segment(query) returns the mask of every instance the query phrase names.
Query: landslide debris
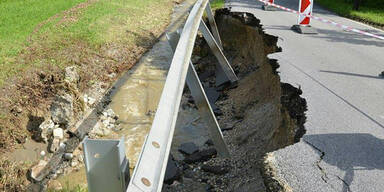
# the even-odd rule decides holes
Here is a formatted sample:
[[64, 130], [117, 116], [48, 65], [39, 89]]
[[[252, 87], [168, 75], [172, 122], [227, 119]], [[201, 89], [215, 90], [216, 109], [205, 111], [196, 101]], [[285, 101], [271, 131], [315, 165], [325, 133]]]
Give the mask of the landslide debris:
[[[267, 191], [262, 174], [263, 168], [263, 158], [266, 153], [292, 144], [300, 140], [305, 131], [304, 124], [306, 119], [305, 114], [307, 108], [305, 99], [301, 97], [302, 91], [289, 84], [280, 82], [278, 71], [279, 65], [277, 60], [269, 59], [267, 55], [282, 50], [276, 45], [277, 37], [264, 33], [259, 20], [253, 15], [246, 13], [234, 13], [226, 9], [218, 9], [215, 16], [224, 48], [224, 52], [239, 79], [237, 87], [225, 86], [216, 87], [216, 80], [215, 73], [217, 61], [210, 51], [205, 41], [201, 36], [197, 39], [192, 59], [222, 130], [231, 155], [229, 159], [218, 157], [215, 153], [195, 161], [191, 156], [196, 156], [203, 151], [214, 150], [211, 140], [202, 145], [198, 145], [198, 151], [191, 154], [180, 153], [176, 150], [172, 150], [176, 166], [181, 172], [181, 176], [171, 181], [167, 180], [163, 187], [163, 191], [241, 191]], [[182, 103], [193, 103], [185, 106], [180, 110], [188, 110], [195, 107], [187, 89], [184, 94]], [[180, 144], [172, 144], [177, 148]], [[181, 145], [185, 146], [190, 144], [182, 143]]]

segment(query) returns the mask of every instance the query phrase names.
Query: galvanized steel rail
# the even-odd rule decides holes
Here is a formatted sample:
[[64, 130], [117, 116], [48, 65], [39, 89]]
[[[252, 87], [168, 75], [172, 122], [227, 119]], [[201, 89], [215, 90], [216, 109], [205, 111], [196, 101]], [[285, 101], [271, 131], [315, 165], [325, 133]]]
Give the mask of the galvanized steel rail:
[[[209, 4], [209, 0], [198, 0], [193, 7], [185, 24], [176, 48], [174, 55], [163, 90], [155, 117], [150, 131], [146, 139], [136, 166], [130, 181], [127, 191], [131, 192], [156, 191], [161, 191], [171, 146], [183, 90], [187, 79], [189, 87], [193, 93], [192, 95], [197, 103], [201, 115], [206, 113], [209, 117], [205, 118], [210, 130], [210, 135], [220, 155], [224, 156], [228, 156], [229, 154], [222, 136], [221, 132], [200, 82], [191, 62], [190, 61], [197, 33], [200, 28], [212, 51], [219, 61], [221, 68], [225, 75], [231, 83], [236, 83], [237, 78], [222, 51], [222, 46], [216, 24], [214, 22], [212, 13]], [[213, 36], [202, 21], [204, 10], [206, 10], [213, 33]]]

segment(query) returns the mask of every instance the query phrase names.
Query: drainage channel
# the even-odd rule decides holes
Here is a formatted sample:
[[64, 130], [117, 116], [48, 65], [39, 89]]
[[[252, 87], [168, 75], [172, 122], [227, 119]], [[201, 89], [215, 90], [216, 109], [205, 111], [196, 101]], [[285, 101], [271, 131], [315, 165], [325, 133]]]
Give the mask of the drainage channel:
[[204, 39], [201, 37], [197, 39], [192, 59], [222, 130], [230, 151], [231, 157], [227, 158], [218, 157], [211, 141], [208, 136], [207, 129], [197, 114], [197, 110], [189, 91], [185, 88], [178, 120], [164, 182], [163, 191], [267, 191], [268, 181], [262, 161], [266, 153], [298, 142], [305, 132], [304, 124], [305, 122], [306, 100], [300, 97], [302, 91], [289, 84], [281, 82], [277, 70], [279, 65], [277, 60], [268, 59], [267, 55], [282, 50], [276, 45], [277, 37], [265, 34], [259, 20], [249, 13], [232, 13], [226, 9], [216, 10], [215, 17], [223, 44], [228, 59], [239, 78], [238, 85], [233, 88], [215, 87], [216, 76], [214, 76], [217, 62]]

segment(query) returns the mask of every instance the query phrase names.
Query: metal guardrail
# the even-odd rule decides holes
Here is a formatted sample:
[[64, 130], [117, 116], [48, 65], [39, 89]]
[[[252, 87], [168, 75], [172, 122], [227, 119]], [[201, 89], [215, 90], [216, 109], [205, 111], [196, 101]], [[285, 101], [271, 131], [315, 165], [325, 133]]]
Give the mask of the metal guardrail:
[[[126, 191], [131, 192], [157, 192], [161, 191], [171, 146], [182, 95], [186, 81], [201, 117], [208, 127], [209, 134], [220, 156], [228, 157], [229, 153], [223, 138], [221, 130], [206, 95], [192, 62], [190, 61], [198, 30], [200, 30], [219, 63], [216, 67], [216, 76], [226, 77], [218, 83], [219, 85], [229, 81], [232, 85], [237, 83], [238, 79], [225, 56], [224, 56], [221, 42], [217, 27], [209, 4], [209, 0], [197, 0], [190, 12], [181, 34], [177, 33], [167, 34], [167, 37], [171, 46], [174, 51], [174, 55], [170, 67], [151, 129], [143, 145], [142, 150]], [[87, 174], [88, 181], [92, 178], [95, 180], [102, 180], [117, 179], [106, 177], [101, 174], [98, 176]], [[202, 18], [205, 9], [212, 32], [211, 33]], [[87, 165], [88, 173], [94, 173], [96, 168]], [[117, 158], [113, 157], [103, 156], [110, 162]], [[109, 165], [97, 165], [106, 167], [102, 168], [97, 168], [97, 170], [104, 170]], [[89, 186], [91, 192], [100, 191]], [[88, 146], [91, 149], [95, 149], [90, 142]], [[102, 140], [92, 142], [99, 145]], [[121, 174], [121, 173], [115, 170], [116, 174]], [[100, 152], [94, 151], [91, 154]], [[85, 152], [85, 156], [90, 155]], [[90, 156], [88, 159], [95, 158]], [[123, 178], [118, 177], [118, 180]], [[93, 182], [88, 182], [89, 185]]]
[[[212, 51], [219, 61], [220, 67], [230, 82], [237, 83], [237, 78], [222, 51], [222, 47], [218, 31], [209, 4], [209, 0], [198, 0], [193, 7], [185, 24], [179, 40], [175, 49], [174, 55], [163, 90], [155, 117], [150, 131], [147, 137], [128, 187], [127, 191], [131, 192], [142, 191], [161, 191], [163, 181], [172, 141], [182, 94], [186, 80], [193, 96], [195, 100], [199, 101], [197, 105], [201, 115], [205, 113], [206, 120], [209, 124], [210, 135], [220, 155], [227, 156], [229, 155], [219, 127], [194, 68], [190, 61], [197, 33], [199, 28]], [[215, 37], [211, 34], [202, 19], [202, 17], [205, 9]]]

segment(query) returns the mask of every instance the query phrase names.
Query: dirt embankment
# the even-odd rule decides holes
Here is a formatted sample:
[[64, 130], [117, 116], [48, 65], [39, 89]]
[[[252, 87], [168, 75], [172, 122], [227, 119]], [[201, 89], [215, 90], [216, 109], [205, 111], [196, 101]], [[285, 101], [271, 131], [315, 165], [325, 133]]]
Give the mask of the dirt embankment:
[[[215, 89], [219, 96], [213, 102], [213, 107], [232, 157], [227, 160], [216, 156], [216, 152], [212, 150], [212, 143], [208, 140], [204, 146], [200, 146], [198, 151], [188, 155], [184, 155], [184, 159], [171, 159], [173, 166], [174, 177], [170, 177], [171, 173], [166, 174], [166, 179], [163, 191], [268, 191], [262, 176], [263, 168], [262, 160], [266, 153], [292, 144], [300, 140], [305, 131], [304, 127], [306, 106], [306, 100], [300, 97], [302, 91], [289, 84], [281, 83], [277, 70], [279, 66], [278, 61], [269, 59], [267, 55], [282, 50], [276, 45], [277, 37], [265, 34], [259, 20], [252, 15], [243, 13], [231, 13], [226, 9], [216, 11], [216, 19], [226, 55], [239, 79], [237, 87], [233, 88], [225, 87], [215, 87], [215, 79], [214, 74], [217, 61], [202, 38], [197, 40], [194, 55], [198, 55], [194, 62], [205, 89], [210, 90], [207, 94], [210, 99]], [[206, 155], [214, 158], [207, 158]]]
[[[28, 44], [15, 59], [15, 69], [18, 75], [9, 80], [0, 88], [0, 152], [4, 155], [0, 155], [0, 191], [26, 191], [26, 186], [31, 183], [27, 180], [27, 171], [34, 163], [35, 157], [19, 162], [10, 158], [12, 151], [27, 150], [25, 146], [31, 139], [44, 143], [40, 137], [40, 132], [36, 131], [43, 122], [50, 118], [51, 106], [55, 101], [56, 97], [62, 93], [68, 93], [73, 101], [73, 106], [74, 118], [72, 124], [65, 128], [65, 139], [77, 141], [72, 144], [78, 144], [78, 138], [70, 134], [68, 130], [76, 128], [76, 123], [83, 118], [86, 112], [84, 105], [86, 93], [90, 97], [95, 87], [105, 91], [124, 72], [131, 68], [147, 50], [151, 48], [168, 24], [169, 19], [151, 27], [139, 34], [132, 34], [128, 31], [120, 37], [96, 46], [83, 39], [58, 36], [56, 39], [56, 33], [46, 34], [44, 30], [38, 30], [45, 25], [52, 23], [60, 30], [64, 30], [67, 26], [77, 22], [77, 20], [90, 4], [97, 2], [97, 0], [89, 0], [51, 18], [37, 26], [28, 40]], [[78, 80], [71, 85], [66, 82], [65, 69], [69, 66], [74, 66], [79, 76]], [[163, 13], [140, 17], [146, 21], [141, 24], [148, 25], [147, 18], [170, 14], [173, 4], [172, 2], [167, 2], [167, 9]], [[31, 153], [40, 154], [41, 149], [47, 153], [43, 158], [49, 158], [52, 154], [48, 154], [49, 146], [39, 149], [33, 147]], [[124, 23], [116, 22], [113, 27], [120, 29], [129, 26], [131, 31], [139, 31]], [[95, 108], [98, 103], [94, 101], [88, 107]], [[17, 66], [29, 66], [19, 71]], [[45, 141], [45, 145], [51, 142]]]

